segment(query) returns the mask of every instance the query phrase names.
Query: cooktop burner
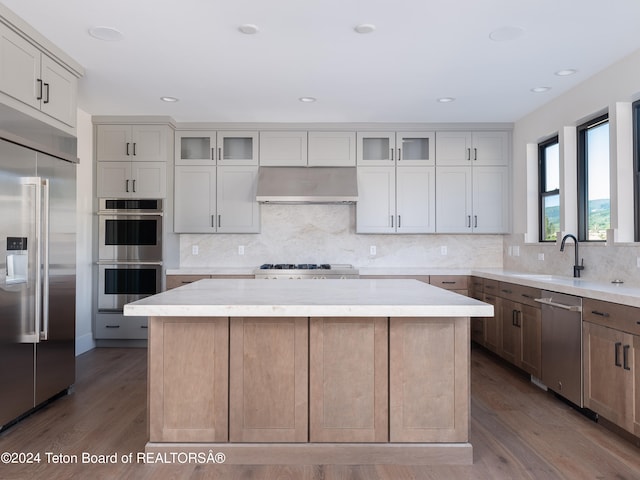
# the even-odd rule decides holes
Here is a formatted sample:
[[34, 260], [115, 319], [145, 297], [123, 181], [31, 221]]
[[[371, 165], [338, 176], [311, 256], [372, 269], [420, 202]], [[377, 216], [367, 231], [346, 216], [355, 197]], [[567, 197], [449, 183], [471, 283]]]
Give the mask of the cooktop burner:
[[331, 269], [331, 264], [264, 264], [260, 266], [260, 270], [313, 270], [320, 269], [327, 270]]

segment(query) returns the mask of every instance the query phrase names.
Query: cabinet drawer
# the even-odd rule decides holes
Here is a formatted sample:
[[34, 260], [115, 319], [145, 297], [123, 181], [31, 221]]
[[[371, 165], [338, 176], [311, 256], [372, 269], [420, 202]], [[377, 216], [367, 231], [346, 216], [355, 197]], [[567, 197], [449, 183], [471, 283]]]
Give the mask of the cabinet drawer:
[[208, 275], [167, 275], [166, 280], [166, 288], [167, 290], [179, 287], [183, 285], [189, 284], [202, 279], [208, 279], [212, 277]]
[[148, 321], [147, 317], [126, 317], [117, 314], [113, 315], [98, 315], [96, 320], [95, 339], [147, 339], [148, 335]]
[[632, 307], [593, 299], [583, 298], [583, 320], [616, 329], [636, 335], [640, 335], [640, 308]]
[[493, 296], [499, 295], [500, 291], [500, 282], [496, 280], [488, 279], [485, 278], [483, 282], [483, 290], [485, 294], [495, 295]]
[[468, 287], [468, 276], [442, 275], [430, 275], [430, 284], [444, 289], [451, 290], [466, 290]]
[[499, 296], [503, 297], [518, 303], [529, 305], [535, 307], [540, 308], [540, 304], [533, 300], [541, 297], [541, 290], [535, 288], [521, 285], [504, 282], [500, 282]]

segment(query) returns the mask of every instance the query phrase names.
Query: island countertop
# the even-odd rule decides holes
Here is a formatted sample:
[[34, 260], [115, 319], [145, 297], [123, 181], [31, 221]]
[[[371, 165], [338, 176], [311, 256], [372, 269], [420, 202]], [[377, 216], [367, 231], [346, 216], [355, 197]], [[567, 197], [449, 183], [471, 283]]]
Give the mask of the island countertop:
[[357, 317], [363, 316], [406, 317], [460, 317], [493, 316], [493, 306], [479, 301], [414, 280], [382, 279], [369, 280], [365, 279], [281, 280], [229, 279], [205, 279], [127, 304], [124, 308], [124, 316], [175, 316], [208, 317], [224, 316], [237, 317], [253, 316], [268, 317], [323, 316]]

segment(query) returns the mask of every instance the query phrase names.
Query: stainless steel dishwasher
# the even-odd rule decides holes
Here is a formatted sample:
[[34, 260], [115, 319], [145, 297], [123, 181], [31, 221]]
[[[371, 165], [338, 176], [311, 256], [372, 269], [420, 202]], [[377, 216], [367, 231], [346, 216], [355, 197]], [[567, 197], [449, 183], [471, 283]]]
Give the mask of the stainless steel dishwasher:
[[542, 291], [542, 298], [534, 300], [541, 304], [541, 380], [548, 388], [581, 408], [583, 404], [582, 343], [582, 298], [574, 296], [548, 291]]

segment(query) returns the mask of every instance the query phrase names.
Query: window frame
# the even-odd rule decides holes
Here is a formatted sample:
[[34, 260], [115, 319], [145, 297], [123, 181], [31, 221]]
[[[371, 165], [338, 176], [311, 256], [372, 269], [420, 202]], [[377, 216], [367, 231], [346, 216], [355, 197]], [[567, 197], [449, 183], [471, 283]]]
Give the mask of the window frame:
[[633, 152], [634, 180], [634, 241], [639, 243], [640, 239], [640, 99], [632, 103]]
[[588, 131], [605, 123], [609, 123], [609, 115], [608, 112], [592, 119], [582, 124], [577, 127], [577, 176], [578, 204], [577, 208], [578, 212], [578, 240], [581, 242], [588, 242], [599, 243], [607, 241], [605, 240], [590, 240], [588, 237], [588, 213], [587, 209], [588, 191], [587, 165], [588, 159], [586, 144], [586, 136]]
[[544, 209], [544, 199], [549, 196], [560, 195], [560, 189], [548, 190], [550, 191], [545, 190], [546, 176], [546, 149], [553, 145], [559, 145], [559, 136], [556, 135], [538, 144], [538, 215], [539, 237], [539, 242], [544, 243], [552, 243], [557, 241], [557, 239], [549, 240], [545, 239], [545, 228], [543, 211]]

